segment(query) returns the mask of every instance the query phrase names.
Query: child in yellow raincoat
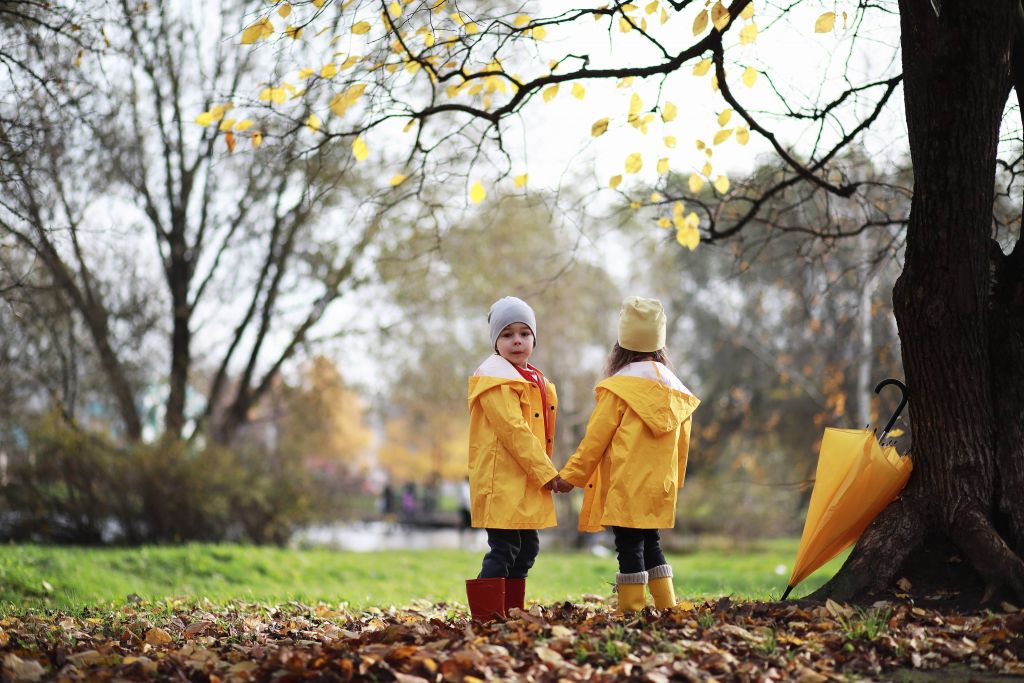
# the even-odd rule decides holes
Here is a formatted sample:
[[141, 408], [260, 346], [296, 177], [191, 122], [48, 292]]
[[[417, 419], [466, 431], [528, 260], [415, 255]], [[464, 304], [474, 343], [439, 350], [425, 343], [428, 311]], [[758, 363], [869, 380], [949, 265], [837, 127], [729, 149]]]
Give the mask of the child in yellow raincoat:
[[535, 346], [536, 318], [530, 306], [516, 297], [504, 297], [492, 305], [488, 316], [491, 346], [495, 353], [487, 358], [469, 379], [470, 436], [468, 457], [472, 526], [486, 528], [490, 550], [485, 556], [478, 578], [466, 580], [467, 596], [473, 618], [481, 619], [507, 615], [509, 608], [524, 608], [526, 577], [539, 551], [538, 529], [555, 526], [556, 520], [551, 491], [572, 489], [559, 479], [551, 458], [557, 399], [554, 385], [528, 362]]
[[656, 607], [663, 609], [676, 605], [671, 570], [661, 549], [658, 529], [674, 527], [677, 491], [684, 483], [692, 415], [699, 401], [670, 370], [665, 350], [666, 320], [660, 301], [630, 296], [624, 301], [619, 319], [618, 340], [610, 353], [605, 379], [596, 386], [596, 405], [589, 420], [583, 441], [559, 474], [567, 483], [584, 488], [584, 498], [579, 521], [580, 531], [596, 532], [610, 526], [614, 535], [619, 567], [616, 581], [620, 612], [643, 609], [648, 585]]

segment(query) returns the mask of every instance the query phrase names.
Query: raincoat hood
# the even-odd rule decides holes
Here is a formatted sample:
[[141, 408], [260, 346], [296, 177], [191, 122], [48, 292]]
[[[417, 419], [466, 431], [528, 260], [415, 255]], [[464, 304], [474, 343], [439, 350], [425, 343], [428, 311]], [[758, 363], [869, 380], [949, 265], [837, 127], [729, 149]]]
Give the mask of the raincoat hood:
[[597, 385], [597, 390], [606, 390], [621, 398], [653, 433], [658, 434], [675, 431], [684, 420], [691, 415], [700, 402], [665, 365], [649, 361], [642, 361], [627, 365], [615, 375], [604, 380]]
[[469, 379], [468, 388], [468, 402], [471, 406], [478, 399], [480, 395], [495, 387], [512, 382], [517, 382], [525, 384], [530, 384], [516, 369], [509, 361], [497, 354], [493, 354], [483, 362]]

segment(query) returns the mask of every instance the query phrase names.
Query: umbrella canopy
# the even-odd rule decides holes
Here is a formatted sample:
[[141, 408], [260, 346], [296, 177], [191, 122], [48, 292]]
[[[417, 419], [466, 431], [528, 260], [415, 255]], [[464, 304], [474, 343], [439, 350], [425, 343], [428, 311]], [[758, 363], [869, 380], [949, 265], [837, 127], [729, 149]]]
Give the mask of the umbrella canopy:
[[[912, 470], [911, 457], [898, 455], [894, 446], [881, 447], [872, 430], [861, 430], [827, 428], [823, 436], [816, 471], [816, 478], [796, 560], [783, 600], [798, 583], [857, 539], [868, 525], [904, 488]], [[895, 420], [895, 415], [882, 434], [887, 433]], [[885, 383], [899, 383], [889, 379]]]

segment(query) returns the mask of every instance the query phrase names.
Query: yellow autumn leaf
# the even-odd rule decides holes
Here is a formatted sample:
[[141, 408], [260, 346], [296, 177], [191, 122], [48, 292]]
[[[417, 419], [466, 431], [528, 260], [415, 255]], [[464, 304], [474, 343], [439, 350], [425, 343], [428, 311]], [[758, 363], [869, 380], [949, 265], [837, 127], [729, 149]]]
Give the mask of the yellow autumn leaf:
[[658, 192], [652, 192], [648, 200], [652, 203], [658, 203], [663, 201], [664, 197]]
[[662, 112], [662, 117], [663, 121], [667, 123], [672, 121], [676, 118], [678, 111], [677, 107], [674, 103], [670, 102], [666, 102]]
[[717, 73], [711, 75], [710, 83], [712, 90], [716, 92], [719, 90], [718, 81], [718, 77]]
[[332, 112], [339, 117], [344, 115], [348, 108], [355, 104], [363, 94], [366, 88], [366, 84], [355, 84], [342, 93], [340, 93], [333, 98], [330, 105]]
[[388, 13], [392, 19], [396, 19], [402, 16], [403, 12], [403, 8], [399, 2], [393, 0], [388, 7]]
[[609, 118], [603, 118], [593, 123], [591, 131], [592, 137], [598, 137], [602, 135], [607, 131], [609, 124]]
[[709, 16], [707, 12], [702, 10], [695, 18], [693, 25], [693, 35], [698, 36], [706, 30], [709, 22]]
[[310, 113], [310, 114], [305, 123], [306, 127], [312, 132], [317, 132], [321, 125], [321, 121], [319, 117], [314, 113]]
[[253, 148], [258, 148], [262, 143], [263, 137], [261, 132], [255, 131], [251, 136], [251, 140]]
[[669, 172], [669, 158], [659, 158], [657, 165], [657, 171], [659, 175], [667, 175]]
[[247, 130], [253, 125], [253, 121], [249, 119], [244, 119], [236, 124], [235, 129], [236, 132], [242, 132]]
[[531, 19], [529, 15], [524, 14], [520, 14], [515, 17], [513, 21], [513, 26], [520, 28], [530, 23]]
[[353, 34], [358, 35], [365, 35], [370, 31], [371, 27], [370, 23], [366, 21], [360, 21], [352, 26], [351, 30]]
[[710, 162], [706, 162], [702, 168], [701, 171], [702, 174], [707, 177], [710, 177], [712, 170], [712, 166]]
[[298, 73], [298, 79], [307, 79], [315, 74], [314, 70], [310, 68], [301, 68]]
[[353, 156], [359, 161], [365, 160], [368, 156], [368, 147], [365, 141], [362, 137], [357, 137], [353, 143], [352, 148]]
[[906, 433], [900, 428], [894, 428], [889, 431], [887, 436], [893, 438], [897, 438], [904, 435]]
[[253, 44], [273, 34], [274, 28], [268, 17], [263, 17], [242, 31], [241, 44]]
[[668, 13], [663, 6], [660, 11], [659, 18], [660, 24], [664, 24], [668, 21], [669, 17]]
[[705, 181], [698, 173], [692, 173], [689, 178], [688, 185], [690, 192], [696, 194], [704, 187]]
[[704, 59], [699, 62], [693, 67], [693, 75], [698, 76], [702, 76], [708, 73], [712, 65], [712, 61], [709, 59]]
[[653, 0], [645, 6], [645, 14], [651, 14], [655, 13], [658, 9], [660, 5], [659, 0]]
[[573, 96], [582, 101], [585, 97], [586, 92], [585, 87], [578, 83], [575, 83], [572, 88], [571, 92]]
[[213, 117], [209, 111], [199, 114], [196, 118], [194, 122], [203, 127], [206, 127], [213, 123]]
[[277, 11], [279, 15], [283, 18], [285, 18], [289, 16], [292, 10], [290, 3], [285, 3], [279, 7]]
[[544, 40], [547, 34], [547, 30], [542, 26], [538, 26], [532, 29], [531, 34], [532, 38], [538, 41]]
[[630, 208], [635, 210], [640, 208], [643, 206], [642, 202], [641, 202], [637, 200], [634, 200], [630, 202]]
[[759, 75], [758, 71], [751, 66], [746, 67], [742, 76], [742, 80], [744, 84], [748, 87], [753, 87]]
[[719, 115], [717, 120], [719, 127], [725, 126], [729, 121], [731, 117], [732, 112], [732, 108], [725, 108]]
[[393, 188], [401, 184], [407, 179], [407, 175], [403, 174], [396, 174], [390, 179], [389, 183]]
[[471, 35], [475, 34], [479, 32], [479, 25], [475, 22], [467, 22], [464, 27], [467, 34]]
[[634, 77], [630, 76], [629, 77], [625, 77], [619, 80], [616, 86], [617, 89], [623, 89], [631, 86], [634, 80]]
[[700, 237], [699, 230], [693, 227], [689, 227], [677, 231], [676, 236], [677, 241], [680, 245], [685, 247], [692, 251], [697, 247], [700, 241]]
[[663, 140], [664, 144], [667, 148], [672, 149], [676, 148], [677, 140], [675, 136], [665, 136]]
[[333, 78], [338, 72], [338, 67], [335, 63], [330, 63], [325, 65], [321, 68], [320, 73], [321, 78], [328, 79]]
[[559, 90], [559, 84], [554, 84], [543, 91], [542, 95], [545, 102], [550, 102], [557, 94]]
[[725, 194], [729, 190], [730, 184], [729, 179], [724, 175], [719, 175], [715, 180], [713, 184], [714, 188], [721, 194]]
[[469, 198], [474, 204], [478, 204], [484, 200], [486, 196], [486, 191], [483, 185], [479, 180], [471, 186], [469, 193]]
[[697, 150], [701, 150], [705, 148], [706, 144], [703, 140], [699, 139], [698, 138], [695, 142], [695, 145]]
[[711, 7], [711, 18], [716, 30], [723, 31], [729, 23], [731, 19], [729, 12], [719, 0]]
[[325, 0], [313, 0], [313, 4], [317, 9], [322, 8], [325, 3]]
[[617, 188], [622, 182], [622, 175], [615, 175], [610, 178], [609, 183], [609, 188], [613, 189]]
[[628, 19], [624, 17], [619, 17], [619, 23], [620, 31], [624, 33], [630, 32], [633, 28], [632, 23]]
[[660, 217], [657, 222], [657, 225], [662, 228], [671, 228], [672, 224], [671, 220], [666, 217]]
[[642, 168], [643, 164], [642, 155], [638, 152], [634, 152], [627, 157], [625, 163], [625, 169], [626, 173], [633, 174], [638, 173]]
[[741, 45], [753, 44], [755, 41], [758, 34], [758, 28], [756, 23], [752, 22], [742, 28], [739, 35], [739, 41]]
[[226, 132], [232, 130], [235, 124], [235, 118], [225, 118], [221, 123], [218, 129], [221, 132]]
[[754, 4], [755, 3], [751, 2], [742, 10], [739, 16], [743, 19], [748, 20], [752, 18], [755, 13], [755, 9]]
[[629, 115], [635, 115], [639, 113], [643, 107], [643, 102], [641, 98], [638, 93], [634, 92], [631, 96], [630, 100], [629, 111]]
[[516, 188], [522, 188], [526, 186], [528, 179], [528, 174], [523, 174], [514, 177], [514, 184]]
[[681, 222], [685, 208], [683, 202], [677, 200], [673, 205], [673, 219]]
[[816, 33], [827, 33], [832, 31], [835, 23], [835, 12], [825, 12], [818, 17], [815, 23], [814, 29]]
[[749, 129], [745, 127], [739, 127], [736, 131], [736, 136], [737, 142], [741, 145], [746, 145], [749, 140]]

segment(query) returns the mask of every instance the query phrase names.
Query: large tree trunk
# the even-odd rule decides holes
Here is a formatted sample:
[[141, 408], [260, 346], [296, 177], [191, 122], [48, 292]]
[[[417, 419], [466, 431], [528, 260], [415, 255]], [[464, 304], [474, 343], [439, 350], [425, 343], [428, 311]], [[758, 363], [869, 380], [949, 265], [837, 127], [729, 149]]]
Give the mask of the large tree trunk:
[[[1007, 456], [1020, 472], [1021, 384], [1008, 387], [1000, 380], [1020, 375], [1022, 354], [1005, 353], [994, 367], [989, 319], [992, 314], [991, 238], [997, 146], [1001, 120], [1011, 87], [1016, 1], [998, 0], [983, 3], [943, 0], [938, 17], [930, 0], [900, 0], [906, 114], [914, 174], [914, 191], [908, 228], [905, 268], [894, 289], [894, 309], [901, 339], [913, 427], [914, 473], [905, 494], [870, 526], [840, 573], [814, 596], [862, 600], [907, 574], [934, 588], [920, 572], [936, 575], [945, 569], [933, 560], [959, 553], [963, 567], [984, 579], [987, 598], [995, 588], [1005, 587], [1024, 598], [1024, 564], [992, 523], [999, 509], [1020, 510], [1020, 488], [1010, 501], [998, 480], [1003, 467], [996, 458], [1015, 437], [1016, 450]], [[1010, 329], [999, 346], [1011, 349], [1015, 338]], [[994, 399], [1004, 399], [1016, 391], [1015, 402], [995, 407]], [[942, 587], [954, 591], [965, 588], [960, 578], [957, 585]]]

